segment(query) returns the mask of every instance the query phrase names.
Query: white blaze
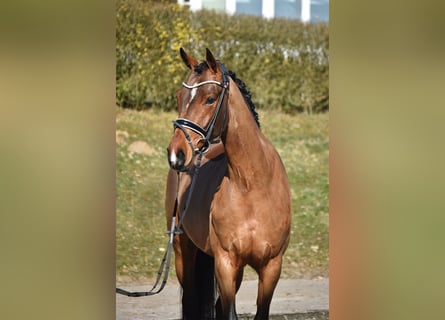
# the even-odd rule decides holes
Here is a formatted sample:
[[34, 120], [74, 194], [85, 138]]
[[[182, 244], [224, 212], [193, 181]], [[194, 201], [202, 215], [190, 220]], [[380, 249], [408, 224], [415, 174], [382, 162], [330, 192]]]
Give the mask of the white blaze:
[[175, 152], [172, 152], [170, 155], [170, 162], [171, 164], [175, 164], [177, 160], [177, 158]]
[[190, 95], [190, 99], [186, 106], [186, 108], [187, 110], [190, 104], [194, 98], [197, 92], [197, 88], [198, 90], [197, 86], [196, 88], [192, 88], [191, 91]]
[[191, 103], [191, 102], [194, 98], [197, 92], [197, 88], [193, 88], [192, 90], [191, 88], [191, 97], [189, 103]]

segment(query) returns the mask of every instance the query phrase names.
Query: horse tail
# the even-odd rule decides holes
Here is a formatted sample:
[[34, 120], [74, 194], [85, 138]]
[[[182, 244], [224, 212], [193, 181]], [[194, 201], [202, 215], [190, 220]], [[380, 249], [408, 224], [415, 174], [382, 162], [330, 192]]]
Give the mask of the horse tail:
[[195, 282], [196, 286], [197, 298], [199, 302], [200, 309], [201, 319], [215, 319], [215, 311], [216, 289], [216, 283], [214, 271], [214, 258], [208, 255], [200, 250], [199, 249], [196, 255], [195, 274]]

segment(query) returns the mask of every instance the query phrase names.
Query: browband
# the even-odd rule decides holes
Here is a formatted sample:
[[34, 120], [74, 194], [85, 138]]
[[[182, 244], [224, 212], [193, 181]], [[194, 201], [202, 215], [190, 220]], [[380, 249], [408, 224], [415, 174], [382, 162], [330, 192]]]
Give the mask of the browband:
[[220, 86], [223, 87], [222, 83], [221, 83], [217, 81], [212, 80], [208, 80], [208, 81], [201, 82], [193, 85], [189, 85], [183, 82], [182, 84], [185, 88], [192, 89], [193, 89], [206, 84], [215, 84]]

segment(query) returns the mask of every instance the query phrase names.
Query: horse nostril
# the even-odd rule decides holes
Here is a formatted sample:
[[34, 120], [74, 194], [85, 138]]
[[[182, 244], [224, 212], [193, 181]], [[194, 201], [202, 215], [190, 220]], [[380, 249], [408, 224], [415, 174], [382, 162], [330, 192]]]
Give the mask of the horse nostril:
[[176, 157], [177, 155], [177, 165], [178, 167], [182, 167], [184, 165], [185, 161], [185, 154], [182, 149], [180, 149], [177, 154]]

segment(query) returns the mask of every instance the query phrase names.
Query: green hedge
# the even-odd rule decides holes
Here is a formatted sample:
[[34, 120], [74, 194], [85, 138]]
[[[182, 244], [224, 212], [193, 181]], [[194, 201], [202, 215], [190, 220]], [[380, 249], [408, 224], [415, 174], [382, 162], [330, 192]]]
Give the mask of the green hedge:
[[129, 107], [142, 108], [148, 104], [163, 110], [170, 110], [176, 108], [175, 92], [178, 90], [188, 71], [183, 65], [179, 55], [180, 46], [200, 60], [204, 58], [206, 46], [231, 70], [246, 83], [258, 108], [264, 108], [295, 112], [305, 111], [309, 113], [328, 110], [329, 46], [328, 24], [304, 24], [298, 21], [282, 19], [265, 19], [258, 17], [242, 15], [230, 16], [226, 14], [203, 10], [193, 13], [187, 8], [165, 1], [117, 0], [116, 53], [116, 96], [118, 105]]

